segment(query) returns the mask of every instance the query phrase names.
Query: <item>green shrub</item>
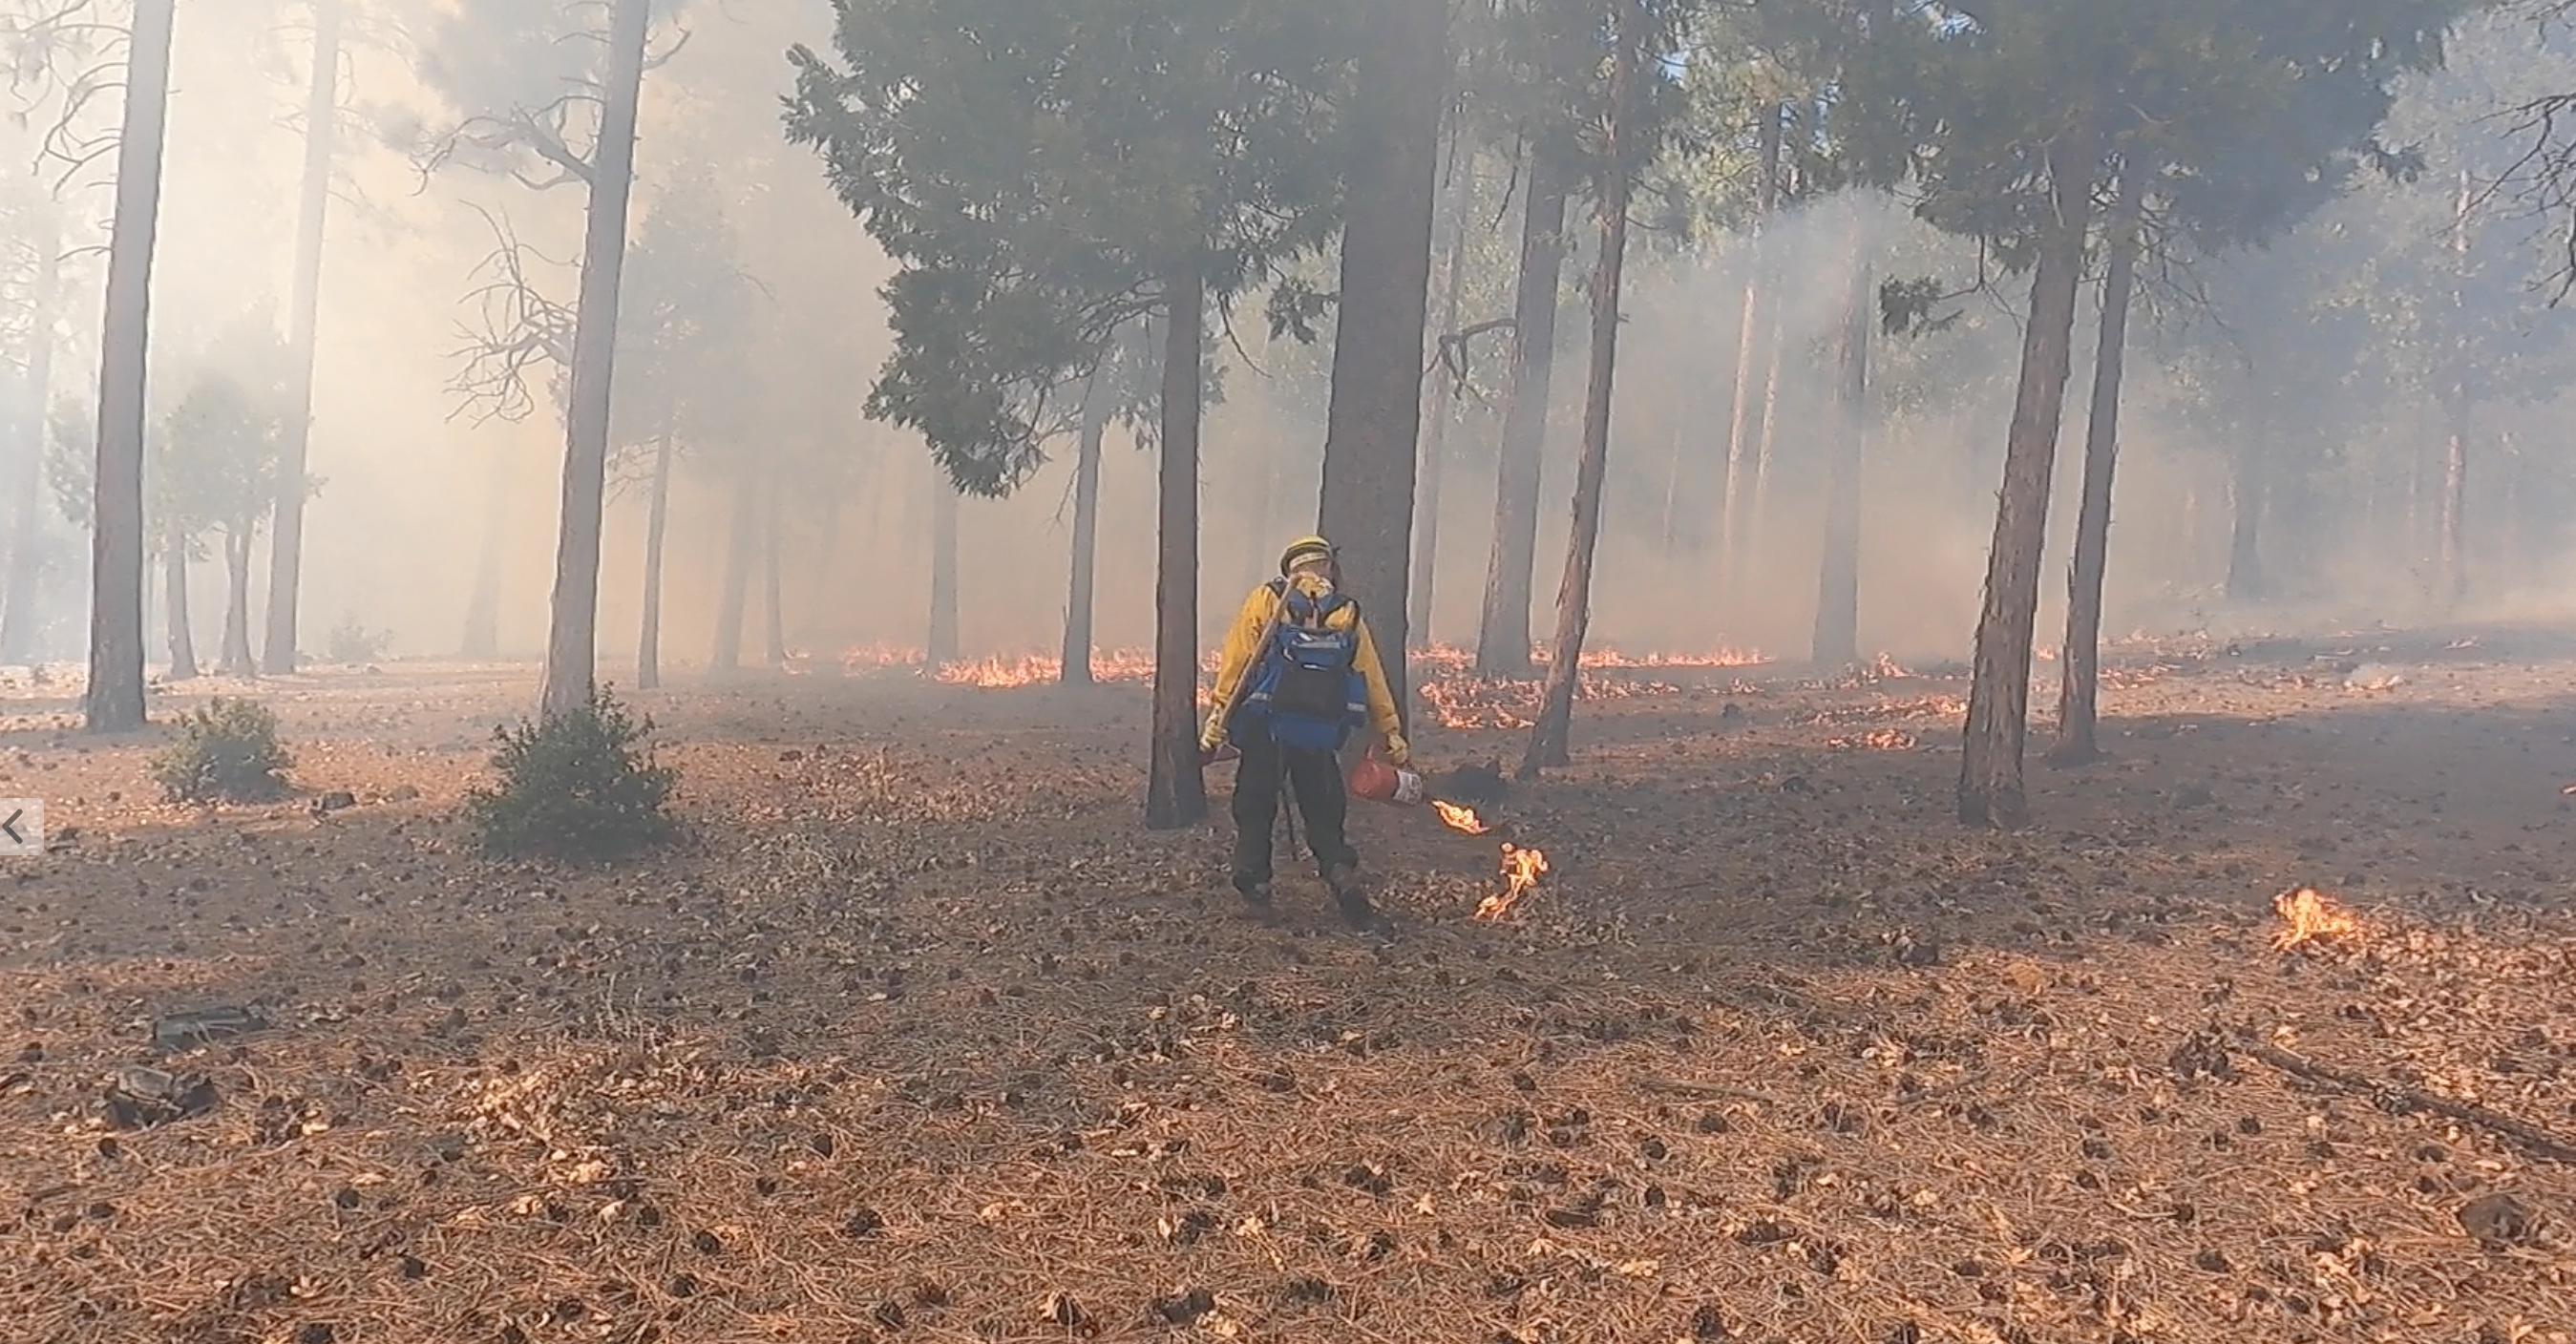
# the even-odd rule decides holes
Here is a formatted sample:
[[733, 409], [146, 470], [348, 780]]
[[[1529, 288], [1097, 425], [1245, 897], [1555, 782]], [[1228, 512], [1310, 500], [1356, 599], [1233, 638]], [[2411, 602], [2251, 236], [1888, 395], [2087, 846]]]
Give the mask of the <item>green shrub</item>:
[[485, 853], [500, 857], [598, 861], [619, 857], [668, 838], [675, 827], [662, 810], [675, 780], [675, 771], [654, 764], [644, 743], [654, 728], [650, 719], [633, 720], [605, 688], [600, 688], [584, 708], [497, 730], [492, 765], [499, 777], [498, 788], [469, 790], [465, 808]]
[[153, 761], [153, 775], [174, 802], [268, 802], [284, 796], [288, 787], [284, 774], [292, 759], [278, 740], [274, 712], [256, 701], [218, 697], [177, 721], [181, 735]]

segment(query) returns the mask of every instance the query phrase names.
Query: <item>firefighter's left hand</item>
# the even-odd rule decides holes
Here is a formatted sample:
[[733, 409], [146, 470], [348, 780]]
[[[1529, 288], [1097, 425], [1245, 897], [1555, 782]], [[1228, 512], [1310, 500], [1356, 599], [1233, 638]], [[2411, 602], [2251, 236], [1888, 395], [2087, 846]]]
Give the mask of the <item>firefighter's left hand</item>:
[[1407, 766], [1411, 760], [1409, 745], [1401, 734], [1391, 733], [1386, 736], [1384, 755], [1389, 764], [1399, 767]]

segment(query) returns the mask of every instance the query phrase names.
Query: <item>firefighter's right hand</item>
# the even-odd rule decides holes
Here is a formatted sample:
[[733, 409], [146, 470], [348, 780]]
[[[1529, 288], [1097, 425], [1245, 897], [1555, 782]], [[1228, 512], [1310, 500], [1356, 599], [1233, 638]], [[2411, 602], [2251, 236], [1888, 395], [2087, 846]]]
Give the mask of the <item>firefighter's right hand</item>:
[[1199, 744], [1203, 758], [1211, 758], [1224, 746], [1226, 738], [1226, 726], [1222, 714], [1211, 716], [1204, 725], [1199, 738]]

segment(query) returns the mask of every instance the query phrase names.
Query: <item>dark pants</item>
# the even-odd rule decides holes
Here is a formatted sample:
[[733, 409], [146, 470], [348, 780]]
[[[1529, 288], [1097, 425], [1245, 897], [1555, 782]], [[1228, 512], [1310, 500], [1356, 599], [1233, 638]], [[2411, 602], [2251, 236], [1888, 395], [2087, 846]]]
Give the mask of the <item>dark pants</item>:
[[1283, 782], [1293, 787], [1298, 813], [1321, 874], [1329, 880], [1336, 868], [1357, 866], [1358, 856], [1345, 837], [1348, 796], [1337, 758], [1329, 751], [1285, 751], [1255, 724], [1236, 741], [1241, 753], [1231, 811], [1237, 830], [1232, 876], [1240, 888], [1272, 879], [1272, 847]]

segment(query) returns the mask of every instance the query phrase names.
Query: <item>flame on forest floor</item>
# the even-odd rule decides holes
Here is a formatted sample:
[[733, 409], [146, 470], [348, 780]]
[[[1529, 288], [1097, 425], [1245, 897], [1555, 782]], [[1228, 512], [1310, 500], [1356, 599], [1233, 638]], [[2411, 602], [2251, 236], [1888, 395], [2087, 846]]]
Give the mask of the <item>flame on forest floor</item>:
[[[941, 667], [935, 677], [942, 683], [992, 689], [1008, 689], [1060, 682], [1064, 668], [1062, 658], [1048, 655], [999, 656], [957, 662]], [[1098, 684], [1144, 683], [1152, 681], [1155, 660], [1149, 650], [1126, 649], [1095, 652], [1090, 661], [1091, 680]]]
[[[1616, 649], [1589, 649], [1578, 659], [1580, 668], [1595, 670], [1728, 669], [1768, 665], [1771, 660], [1759, 650], [1721, 647], [1703, 652], [1630, 654]], [[1475, 654], [1469, 649], [1444, 644], [1414, 651], [1408, 658], [1413, 664], [1454, 674], [1468, 674], [1475, 664]], [[1542, 672], [1553, 661], [1547, 648], [1534, 646], [1531, 657], [1533, 668]]]
[[[1534, 650], [1530, 677], [1487, 677], [1476, 674], [1472, 652], [1445, 644], [1411, 654], [1418, 692], [1444, 727], [1455, 730], [1524, 730], [1532, 726], [1540, 711], [1550, 659], [1545, 649]], [[1621, 673], [1738, 669], [1764, 665], [1770, 661], [1758, 651], [1722, 648], [1710, 652], [1630, 654], [1614, 649], [1586, 651], [1579, 660], [1577, 699], [1585, 702], [1653, 698], [1682, 695], [1687, 687], [1670, 681], [1643, 679]]]
[[1497, 921], [1505, 917], [1524, 896], [1535, 887], [1540, 877], [1549, 870], [1545, 852], [1535, 848], [1520, 848], [1507, 843], [1502, 846], [1502, 874], [1506, 882], [1505, 891], [1485, 897], [1474, 914], [1478, 920]]
[[2275, 911], [2288, 926], [2275, 935], [2273, 943], [2276, 950], [2287, 951], [2305, 945], [2359, 937], [2363, 931], [2361, 920], [2342, 908], [2333, 897], [2309, 887], [2302, 887], [2275, 897]]
[[1713, 651], [1698, 653], [1629, 655], [1617, 650], [1604, 649], [1585, 652], [1579, 659], [1579, 666], [1589, 669], [1731, 669], [1764, 665], [1771, 660], [1757, 650], [1741, 650], [1722, 647]]
[[1060, 659], [1037, 656], [1023, 656], [1014, 658], [995, 657], [951, 663], [938, 668], [935, 677], [940, 683], [992, 689], [1007, 689], [1057, 682], [1061, 677], [1063, 665]]
[[1887, 728], [1875, 730], [1855, 737], [1835, 737], [1828, 740], [1828, 748], [1834, 750], [1862, 750], [1905, 751], [1914, 749], [1920, 742], [1916, 735], [1899, 729]]
[[920, 666], [926, 661], [922, 649], [880, 644], [846, 648], [839, 656], [843, 674], [853, 676], [872, 671]]
[[1431, 806], [1445, 826], [1471, 836], [1485, 835], [1493, 829], [1490, 825], [1482, 821], [1474, 810], [1437, 800], [1432, 800]]
[[1486, 728], [1517, 730], [1531, 727], [1543, 692], [1540, 683], [1455, 677], [1424, 680], [1419, 686], [1419, 694], [1445, 728], [1459, 731]]
[[1820, 709], [1796, 721], [1805, 726], [1830, 727], [1912, 718], [1961, 719], [1967, 711], [1967, 701], [1957, 697], [1938, 694], [1904, 699], [1877, 698], [1868, 703]]
[[[927, 675], [943, 684], [990, 689], [1012, 689], [1060, 682], [1063, 670], [1063, 659], [1052, 654], [996, 655], [947, 663]], [[928, 658], [921, 649], [879, 644], [848, 649], [838, 656], [844, 676], [902, 668], [924, 673]], [[1140, 684], [1152, 681], [1155, 660], [1150, 649], [1101, 650], [1092, 654], [1091, 679], [1097, 684]], [[1200, 672], [1212, 675], [1217, 665], [1213, 652], [1203, 659]]]
[[[1533, 726], [1546, 693], [1544, 680], [1490, 679], [1463, 676], [1423, 680], [1418, 691], [1446, 728], [1457, 730], [1494, 729], [1517, 731]], [[1576, 697], [1579, 702], [1642, 699], [1682, 695], [1684, 688], [1671, 682], [1588, 676], [1579, 677]]]

